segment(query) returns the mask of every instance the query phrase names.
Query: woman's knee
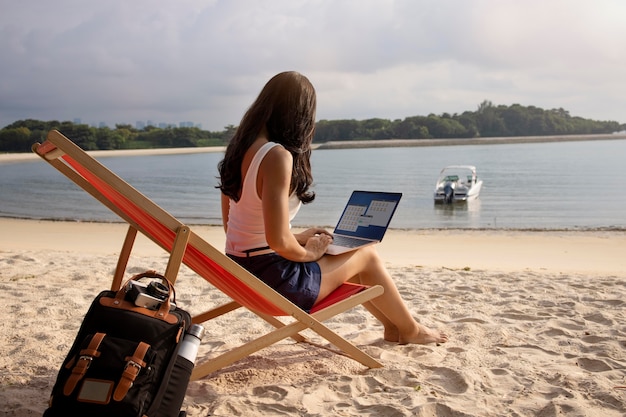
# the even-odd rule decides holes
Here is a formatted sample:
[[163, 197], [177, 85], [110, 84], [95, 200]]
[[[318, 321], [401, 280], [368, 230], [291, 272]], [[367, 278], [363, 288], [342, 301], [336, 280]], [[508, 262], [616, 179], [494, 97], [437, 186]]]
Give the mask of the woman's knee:
[[322, 275], [333, 275], [335, 279], [343, 279], [344, 282], [351, 278], [369, 270], [376, 269], [376, 266], [384, 265], [374, 245], [370, 245], [351, 252], [340, 255], [327, 255], [322, 258], [318, 262], [322, 271]]
[[382, 264], [382, 260], [374, 244], [369, 246], [366, 246], [358, 250], [360, 255], [365, 263], [369, 265], [373, 263], [378, 263]]

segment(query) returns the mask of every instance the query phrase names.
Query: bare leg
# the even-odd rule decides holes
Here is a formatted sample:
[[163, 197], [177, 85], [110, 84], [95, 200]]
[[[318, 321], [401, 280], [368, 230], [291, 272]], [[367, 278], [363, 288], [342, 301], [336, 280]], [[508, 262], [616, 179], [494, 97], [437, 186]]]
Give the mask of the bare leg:
[[383, 324], [384, 328], [384, 340], [391, 342], [399, 342], [400, 338], [398, 328], [377, 308], [370, 302], [363, 303], [363, 305], [367, 310]]
[[[376, 318], [383, 324], [384, 328], [384, 340], [391, 342], [399, 342], [399, 333], [397, 327], [377, 308], [369, 301], [364, 303], [363, 302], [363, 306]], [[361, 281], [357, 275], [348, 281], [355, 283], [360, 283]]]
[[318, 261], [322, 271], [322, 282], [319, 300], [326, 296], [349, 278], [364, 285], [381, 285], [384, 289], [384, 293], [364, 305], [382, 323], [385, 329], [385, 340], [397, 342], [401, 344], [414, 343], [424, 344], [429, 343], [441, 343], [448, 340], [447, 334], [423, 326], [414, 320], [399, 293], [395, 284], [373, 246], [349, 253], [336, 256], [327, 255]]

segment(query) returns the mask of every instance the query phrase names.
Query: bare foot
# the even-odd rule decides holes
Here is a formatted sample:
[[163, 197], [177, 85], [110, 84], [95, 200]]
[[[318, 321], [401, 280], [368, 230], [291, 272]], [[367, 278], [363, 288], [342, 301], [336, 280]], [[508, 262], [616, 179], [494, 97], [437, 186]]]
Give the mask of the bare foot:
[[405, 337], [400, 336], [398, 340], [398, 344], [419, 344], [440, 343], [444, 343], [448, 341], [448, 335], [440, 331], [428, 328], [418, 323], [417, 326], [417, 332], [412, 335], [408, 335]]

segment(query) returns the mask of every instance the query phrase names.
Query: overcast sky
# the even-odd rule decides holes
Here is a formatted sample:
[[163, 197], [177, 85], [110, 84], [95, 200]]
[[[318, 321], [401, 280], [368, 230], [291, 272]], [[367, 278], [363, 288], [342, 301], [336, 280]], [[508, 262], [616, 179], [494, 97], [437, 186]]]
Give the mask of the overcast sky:
[[0, 128], [20, 119], [81, 121], [90, 124], [104, 122], [112, 127], [117, 123], [191, 121], [209, 130], [221, 130], [228, 125], [236, 125], [267, 80], [277, 72], [296, 69], [309, 77], [318, 93], [318, 120], [384, 118], [393, 120], [418, 115], [457, 113], [476, 109], [483, 100], [506, 105], [532, 105], [546, 109], [565, 108], [573, 116], [626, 123], [626, 1], [617, 0], [267, 0], [0, 0]]

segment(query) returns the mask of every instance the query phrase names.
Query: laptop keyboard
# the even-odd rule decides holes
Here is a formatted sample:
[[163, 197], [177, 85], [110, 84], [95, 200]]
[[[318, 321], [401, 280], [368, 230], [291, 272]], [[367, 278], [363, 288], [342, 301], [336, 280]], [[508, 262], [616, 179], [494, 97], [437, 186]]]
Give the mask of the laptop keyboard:
[[348, 236], [338, 235], [334, 235], [333, 238], [333, 244], [338, 246], [347, 247], [351, 248], [356, 247], [363, 245], [366, 241], [362, 239], [354, 238]]

